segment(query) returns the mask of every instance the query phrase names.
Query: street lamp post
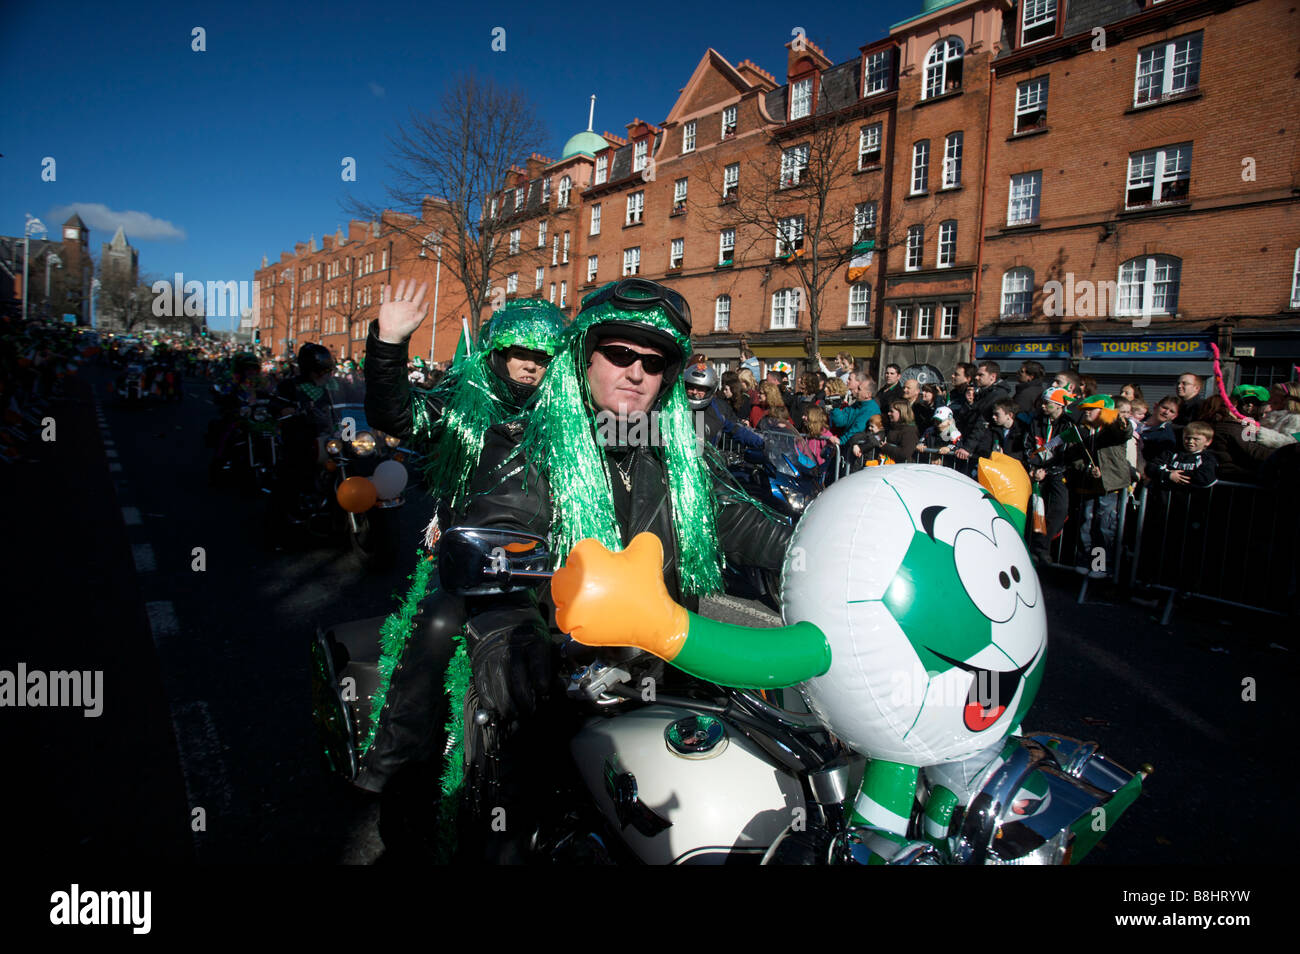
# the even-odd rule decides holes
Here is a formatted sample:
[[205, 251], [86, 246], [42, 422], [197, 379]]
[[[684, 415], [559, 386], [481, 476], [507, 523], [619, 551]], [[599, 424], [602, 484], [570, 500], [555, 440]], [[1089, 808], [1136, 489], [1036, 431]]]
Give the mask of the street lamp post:
[[91, 287], [89, 307], [90, 313], [90, 325], [92, 329], [96, 329], [95, 306], [95, 293], [102, 287], [102, 283], [98, 278], [94, 278], [91, 283]]
[[434, 362], [434, 355], [436, 335], [436, 328], [438, 317], [438, 304], [440, 281], [441, 259], [441, 234], [435, 233], [437, 261], [435, 275], [435, 291], [433, 301], [433, 319], [431, 327], [431, 338], [429, 362], [431, 366]]
[[26, 322], [28, 307], [28, 290], [30, 251], [30, 238], [33, 233], [38, 232], [47, 235], [47, 229], [39, 219], [27, 214], [24, 232], [24, 262], [22, 319]]
[[47, 252], [46, 258], [45, 281], [45, 306], [47, 311], [49, 310], [50, 288], [50, 268], [52, 264], [62, 268], [63, 264], [61, 258], [56, 254], [52, 252]]

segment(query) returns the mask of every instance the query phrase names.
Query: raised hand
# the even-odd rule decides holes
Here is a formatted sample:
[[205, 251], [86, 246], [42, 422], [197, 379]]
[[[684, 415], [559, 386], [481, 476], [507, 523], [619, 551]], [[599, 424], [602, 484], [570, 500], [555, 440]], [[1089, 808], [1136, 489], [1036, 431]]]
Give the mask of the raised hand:
[[400, 344], [408, 340], [427, 315], [428, 307], [424, 302], [428, 289], [428, 283], [424, 282], [417, 287], [414, 280], [401, 280], [394, 291], [391, 285], [384, 287], [384, 300], [378, 312], [378, 335], [380, 340], [392, 344]]

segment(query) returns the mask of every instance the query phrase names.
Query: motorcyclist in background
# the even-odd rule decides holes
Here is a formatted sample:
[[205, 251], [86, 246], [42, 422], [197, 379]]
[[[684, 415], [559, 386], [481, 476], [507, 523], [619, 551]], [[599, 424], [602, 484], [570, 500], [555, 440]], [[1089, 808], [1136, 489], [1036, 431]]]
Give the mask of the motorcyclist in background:
[[289, 530], [290, 517], [296, 496], [314, 486], [320, 465], [327, 459], [325, 444], [335, 429], [333, 404], [327, 386], [336, 365], [328, 349], [316, 343], [306, 343], [298, 351], [298, 374], [279, 382], [275, 394], [282, 419], [280, 429], [283, 452], [279, 462], [271, 499], [272, 519], [269, 529], [277, 546], [282, 545]]
[[410, 766], [408, 786], [395, 786], [387, 801], [391, 806], [407, 796], [418, 800], [431, 784], [429, 775], [439, 773], [448, 703], [441, 682], [453, 648], [453, 636], [465, 624], [462, 600], [439, 591], [427, 600], [417, 629], [413, 618], [428, 589], [433, 565], [428, 559], [442, 528], [448, 526], [450, 508], [462, 505], [489, 427], [518, 413], [535, 392], [564, 332], [564, 316], [554, 305], [539, 299], [515, 300], [498, 310], [480, 331], [478, 348], [468, 355], [462, 341], [456, 363], [432, 391], [412, 387], [407, 371], [408, 340], [425, 317], [427, 285], [402, 282], [386, 299], [367, 335], [366, 408], [368, 423], [398, 437], [425, 455], [427, 485], [436, 502], [412, 583], [400, 608], [374, 629], [380, 633], [379, 687], [371, 698], [371, 733], [363, 743], [357, 785], [369, 791], [382, 792], [402, 768]]
[[728, 415], [722, 405], [722, 399], [718, 396], [719, 378], [715, 369], [700, 356], [695, 356], [683, 372], [683, 381], [688, 402], [700, 424], [699, 431], [704, 440], [714, 446], [721, 446], [724, 436], [746, 448], [761, 450], [764, 445], [764, 439], [759, 433], [742, 425], [734, 415]]
[[[697, 608], [699, 595], [721, 591], [721, 560], [770, 569], [779, 569], [791, 531], [789, 524], [760, 508], [736, 486], [712, 447], [699, 452], [680, 373], [689, 348], [690, 311], [685, 299], [667, 287], [642, 279], [623, 279], [588, 295], [534, 401], [523, 416], [489, 429], [467, 503], [456, 519], [460, 525], [527, 532], [549, 538], [557, 564], [581, 538], [596, 538], [615, 551], [624, 548], [637, 532], [650, 531], [664, 544], [664, 582], [673, 599]], [[466, 729], [496, 742], [486, 756], [495, 768], [494, 790], [486, 796], [511, 819], [505, 833], [482, 832], [494, 861], [516, 860], [536, 818], [535, 788], [553, 775], [556, 747], [573, 713], [549, 704], [557, 645], [548, 626], [553, 610], [548, 588], [480, 598], [469, 609], [468, 640], [475, 696], [484, 721]], [[633, 650], [606, 652], [603, 657], [630, 672], [636, 686], [647, 676], [661, 685], [688, 678], [650, 655]], [[637, 415], [656, 414], [658, 440], [635, 440]], [[609, 442], [597, 436], [612, 419], [623, 438]]]

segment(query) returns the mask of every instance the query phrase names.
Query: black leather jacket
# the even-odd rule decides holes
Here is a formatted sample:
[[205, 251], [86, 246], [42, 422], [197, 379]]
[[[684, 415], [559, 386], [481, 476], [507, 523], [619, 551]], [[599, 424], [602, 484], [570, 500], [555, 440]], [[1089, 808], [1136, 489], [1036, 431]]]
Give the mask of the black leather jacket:
[[[413, 394], [407, 375], [408, 347], [407, 342], [396, 344], [385, 342], [378, 337], [377, 322], [372, 322], [366, 340], [365, 385], [365, 410], [368, 423], [382, 431], [400, 438], [405, 442], [413, 439], [419, 450], [424, 451], [428, 448], [417, 446], [428, 440], [429, 435], [413, 435]], [[442, 402], [434, 392], [422, 392], [421, 397], [425, 401], [432, 419], [436, 420], [442, 410]]]
[[[526, 465], [517, 450], [523, 427], [513, 420], [489, 429], [467, 504], [456, 520], [460, 525], [521, 531], [547, 536], [552, 518], [548, 484], [534, 466]], [[658, 536], [665, 548], [664, 580], [670, 595], [688, 609], [697, 609], [698, 601], [681, 593], [677, 577], [678, 552], [664, 464], [651, 448], [606, 447], [612, 473], [618, 464], [631, 476], [632, 489], [629, 493], [617, 477], [613, 480], [615, 514], [625, 547], [639, 532], [648, 531]], [[714, 483], [719, 543], [728, 563], [779, 570], [792, 529], [783, 518], [767, 514], [742, 496], [713, 447], [704, 449]], [[550, 631], [554, 610], [548, 587], [536, 593], [531, 591], [488, 598], [471, 609], [470, 634], [472, 641], [521, 628], [543, 637]], [[637, 673], [662, 672], [662, 664], [638, 651], [602, 651], [602, 657], [623, 665], [635, 662]]]

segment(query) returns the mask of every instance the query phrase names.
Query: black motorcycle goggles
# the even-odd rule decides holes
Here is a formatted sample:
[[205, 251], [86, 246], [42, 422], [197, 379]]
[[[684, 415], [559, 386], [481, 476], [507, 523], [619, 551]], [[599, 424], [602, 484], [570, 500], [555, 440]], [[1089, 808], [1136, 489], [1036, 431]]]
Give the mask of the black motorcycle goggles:
[[691, 313], [689, 304], [682, 295], [660, 284], [639, 278], [627, 278], [610, 284], [590, 294], [583, 299], [581, 310], [585, 311], [611, 301], [621, 308], [634, 311], [648, 310], [658, 307], [664, 308], [675, 327], [686, 337], [691, 334]]
[[614, 365], [621, 368], [629, 367], [639, 360], [645, 373], [651, 375], [660, 375], [665, 371], [670, 360], [662, 354], [654, 353], [642, 353], [621, 345], [597, 345], [594, 351], [598, 352]]

